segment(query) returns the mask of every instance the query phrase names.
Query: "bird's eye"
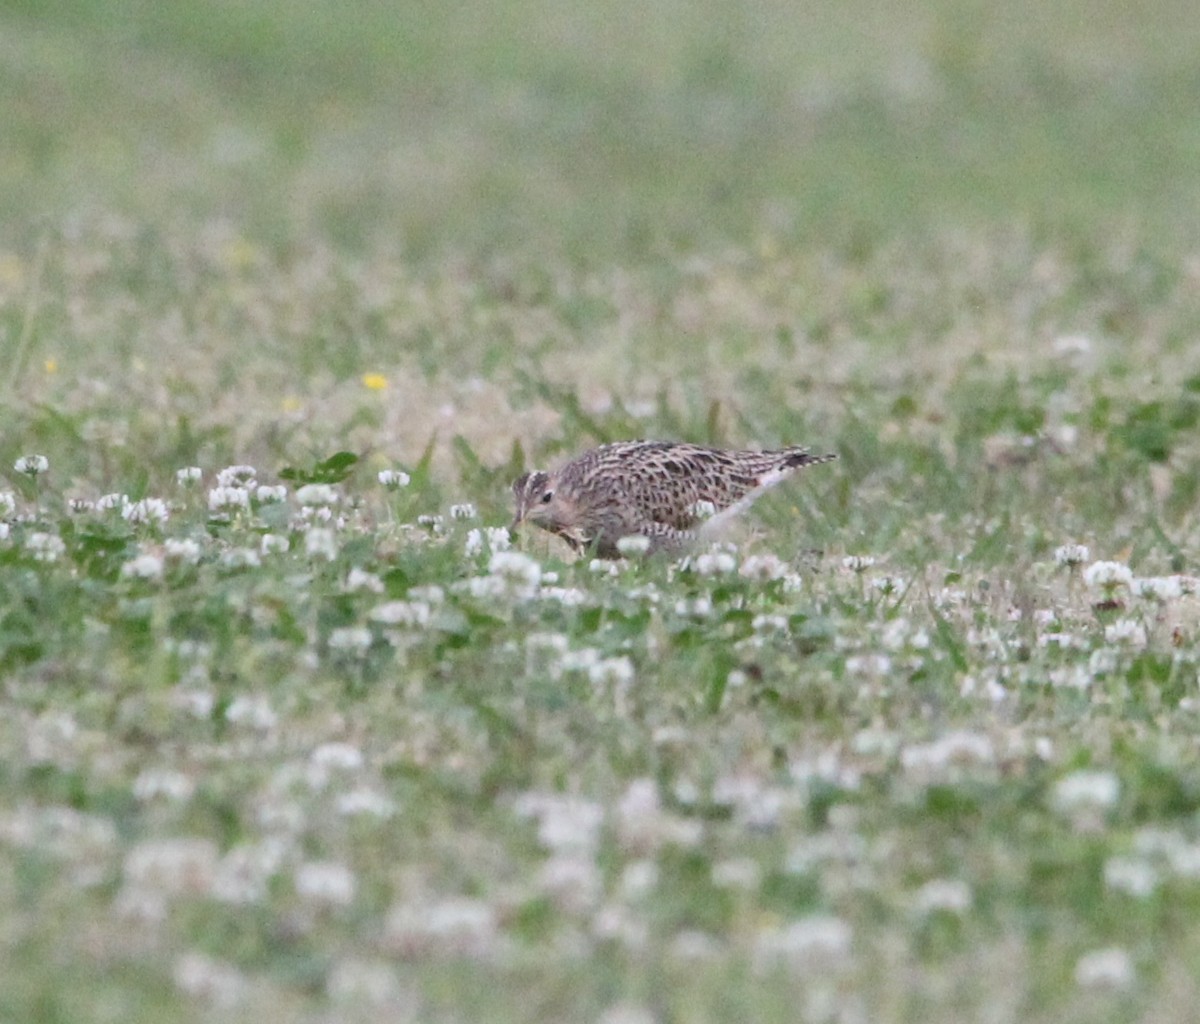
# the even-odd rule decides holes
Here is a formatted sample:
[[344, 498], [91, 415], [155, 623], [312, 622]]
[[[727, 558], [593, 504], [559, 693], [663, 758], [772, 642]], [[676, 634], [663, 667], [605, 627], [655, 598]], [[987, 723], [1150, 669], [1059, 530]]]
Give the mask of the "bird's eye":
[[553, 490], [549, 490], [544, 492], [540, 500], [542, 504], [549, 504], [553, 497]]

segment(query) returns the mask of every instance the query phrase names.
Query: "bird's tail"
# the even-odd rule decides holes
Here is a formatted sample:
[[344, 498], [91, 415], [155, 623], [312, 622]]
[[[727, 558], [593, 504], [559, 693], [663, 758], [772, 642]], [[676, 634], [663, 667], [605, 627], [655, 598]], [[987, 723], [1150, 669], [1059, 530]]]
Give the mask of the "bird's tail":
[[838, 455], [834, 453], [819, 455], [812, 455], [808, 448], [796, 447], [785, 449], [781, 452], [785, 457], [781, 468], [796, 468], [829, 462], [837, 459]]
[[791, 475], [792, 471], [801, 467], [828, 462], [838, 458], [836, 454], [812, 456], [806, 448], [794, 447], [773, 454], [783, 455], [784, 459], [774, 468], [767, 471], [759, 477], [757, 485], [738, 500], [705, 522], [698, 530], [698, 535], [704, 539], [710, 539], [723, 531], [728, 524], [748, 508], [764, 493]]

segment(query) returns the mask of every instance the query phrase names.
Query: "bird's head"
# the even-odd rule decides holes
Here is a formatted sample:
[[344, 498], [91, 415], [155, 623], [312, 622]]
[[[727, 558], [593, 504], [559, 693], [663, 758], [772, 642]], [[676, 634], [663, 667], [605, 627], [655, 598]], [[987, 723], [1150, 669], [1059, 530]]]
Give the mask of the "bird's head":
[[515, 507], [515, 517], [510, 529], [514, 531], [523, 522], [527, 521], [546, 530], [570, 538], [575, 532], [576, 518], [574, 503], [565, 495], [559, 493], [557, 475], [540, 470], [521, 475], [513, 484]]

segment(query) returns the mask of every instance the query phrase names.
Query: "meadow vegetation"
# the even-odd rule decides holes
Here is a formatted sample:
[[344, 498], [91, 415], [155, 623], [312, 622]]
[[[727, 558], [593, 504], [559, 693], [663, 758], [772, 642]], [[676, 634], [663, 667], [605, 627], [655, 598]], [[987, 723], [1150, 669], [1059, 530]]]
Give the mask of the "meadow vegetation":
[[[0, 1019], [28, 1021], [960, 1022], [1191, 1021], [1200, 997], [1200, 517], [1200, 118], [1200, 9], [1184, 0], [795, 5], [700, 2], [427, 4], [26, 0], [0, 17], [0, 837]], [[601, 442], [638, 435], [733, 445], [806, 444], [841, 455], [767, 495], [726, 543], [681, 562], [576, 560], [553, 537], [507, 533], [512, 478]]]

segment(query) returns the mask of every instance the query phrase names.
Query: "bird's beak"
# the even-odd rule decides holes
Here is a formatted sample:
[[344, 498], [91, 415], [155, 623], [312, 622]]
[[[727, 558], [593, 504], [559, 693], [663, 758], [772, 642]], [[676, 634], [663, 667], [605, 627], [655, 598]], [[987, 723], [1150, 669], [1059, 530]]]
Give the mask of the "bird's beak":
[[514, 519], [508, 529], [510, 534], [515, 534], [524, 517], [518, 514]]

